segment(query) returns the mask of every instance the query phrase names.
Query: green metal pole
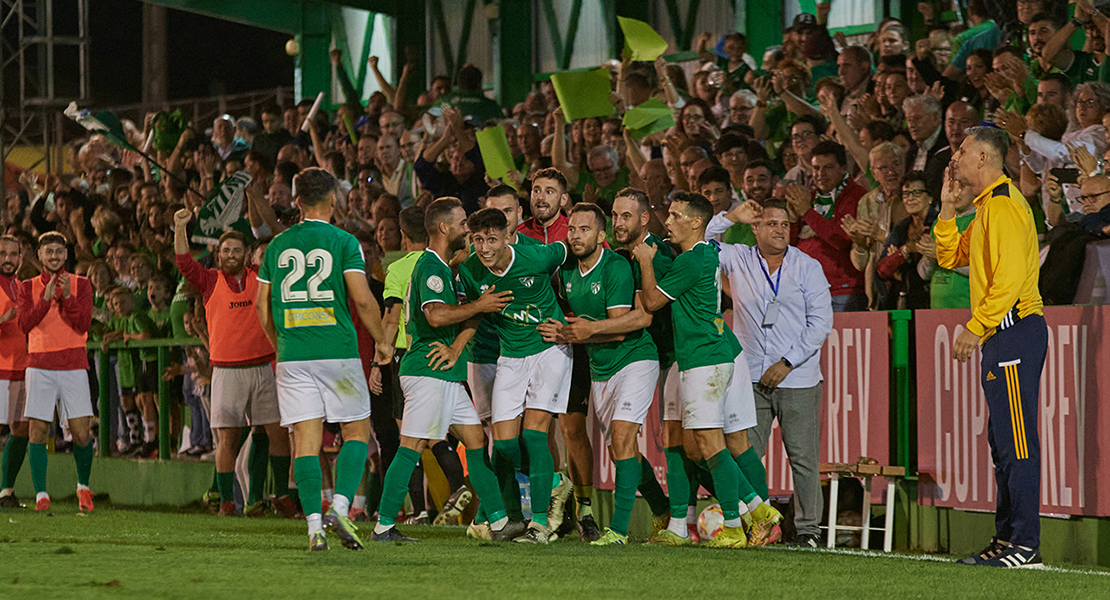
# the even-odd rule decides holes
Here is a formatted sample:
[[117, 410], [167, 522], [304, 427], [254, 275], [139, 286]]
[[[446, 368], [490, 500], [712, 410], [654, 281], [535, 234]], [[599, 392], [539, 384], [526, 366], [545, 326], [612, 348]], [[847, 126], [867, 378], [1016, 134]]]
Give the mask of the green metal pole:
[[109, 380], [110, 366], [108, 353], [100, 350], [96, 350], [96, 356], [98, 371], [98, 387], [99, 443], [99, 453], [101, 457], [111, 457], [111, 422]]
[[747, 35], [749, 46], [749, 54], [755, 58], [757, 63], [761, 63], [766, 47], [782, 44], [783, 14], [783, 0], [751, 0], [745, 3], [737, 3], [738, 7], [743, 6], [744, 23], [736, 23], [737, 31], [744, 31]]
[[529, 0], [501, 0], [498, 4], [498, 18], [490, 22], [493, 45], [493, 68], [494, 89], [498, 103], [506, 107], [511, 107], [515, 103], [523, 101], [531, 89], [533, 81], [532, 4]]
[[158, 377], [159, 415], [159, 460], [169, 460], [171, 447], [170, 424], [171, 420], [170, 409], [170, 382], [164, 380], [161, 375], [165, 372], [169, 364], [169, 347], [158, 347]]
[[911, 441], [910, 419], [911, 415], [910, 396], [909, 349], [910, 340], [909, 325], [912, 318], [912, 310], [896, 310], [890, 312], [893, 332], [892, 350], [895, 386], [896, 434], [896, 457], [898, 466], [910, 467]]

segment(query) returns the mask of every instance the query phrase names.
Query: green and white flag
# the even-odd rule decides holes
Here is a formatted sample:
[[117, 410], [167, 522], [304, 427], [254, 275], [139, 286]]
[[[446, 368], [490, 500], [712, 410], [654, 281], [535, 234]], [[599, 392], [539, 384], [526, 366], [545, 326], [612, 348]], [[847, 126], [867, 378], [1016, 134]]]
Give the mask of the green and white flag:
[[208, 244], [218, 243], [219, 237], [226, 231], [235, 230], [244, 234], [248, 240], [253, 239], [249, 221], [243, 214], [246, 200], [245, 190], [251, 181], [251, 175], [245, 171], [240, 171], [222, 181], [201, 208], [197, 217], [197, 225], [193, 233], [192, 239], [195, 243]]

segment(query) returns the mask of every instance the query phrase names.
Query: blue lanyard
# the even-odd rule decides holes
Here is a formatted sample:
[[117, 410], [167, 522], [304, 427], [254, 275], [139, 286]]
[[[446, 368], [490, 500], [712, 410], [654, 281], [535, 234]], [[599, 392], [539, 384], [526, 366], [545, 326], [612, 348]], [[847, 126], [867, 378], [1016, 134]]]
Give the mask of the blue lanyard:
[[764, 275], [772, 290], [774, 295], [774, 299], [777, 299], [779, 287], [780, 287], [782, 271], [783, 271], [784, 263], [779, 266], [776, 277], [776, 281], [772, 282], [768, 271], [762, 259], [760, 259], [759, 264]]

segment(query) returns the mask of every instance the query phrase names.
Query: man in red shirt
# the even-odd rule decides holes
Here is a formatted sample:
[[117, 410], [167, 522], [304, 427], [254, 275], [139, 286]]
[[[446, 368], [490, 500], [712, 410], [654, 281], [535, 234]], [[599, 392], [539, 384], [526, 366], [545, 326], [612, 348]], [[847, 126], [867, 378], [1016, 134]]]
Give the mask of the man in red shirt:
[[[211, 394], [211, 424], [219, 433], [216, 455], [217, 484], [220, 496], [219, 515], [234, 516], [236, 512], [233, 496], [234, 471], [241, 427], [262, 426], [269, 440], [270, 465], [274, 474], [274, 508], [285, 517], [295, 516], [297, 511], [289, 495], [288, 484], [291, 459], [288, 432], [280, 426], [275, 375], [271, 364], [276, 354], [258, 319], [254, 304], [258, 286], [256, 268], [247, 266], [247, 249], [245, 239], [239, 232], [229, 231], [222, 235], [217, 246], [219, 270], [203, 268], [190, 254], [187, 227], [192, 215], [184, 209], [175, 214], [175, 242], [176, 264], [186, 279], [202, 293], [209, 333], [210, 363], [213, 367]], [[247, 510], [260, 505], [265, 474], [252, 472]]]
[[0, 240], [0, 320], [0, 424], [9, 424], [11, 432], [3, 454], [2, 475], [0, 479], [0, 507], [14, 508], [20, 505], [14, 493], [14, 482], [23, 462], [28, 446], [28, 423], [24, 417], [25, 403], [25, 391], [24, 380], [27, 363], [27, 335], [20, 329], [17, 317], [18, 291], [19, 283], [15, 277], [21, 261], [21, 246], [18, 239], [4, 235]]
[[533, 178], [530, 203], [533, 217], [518, 225], [518, 231], [543, 243], [551, 243], [566, 239], [568, 218], [561, 210], [571, 208], [571, 201], [567, 189], [566, 178], [555, 167], [539, 170]]
[[57, 407], [61, 419], [67, 421], [73, 440], [73, 453], [77, 469], [79, 511], [93, 511], [93, 495], [88, 486], [93, 456], [93, 445], [90, 435], [90, 420], [93, 414], [87, 372], [89, 367], [85, 345], [91, 321], [93, 293], [90, 282], [86, 278], [65, 272], [68, 249], [65, 237], [56, 232], [46, 232], [38, 238], [38, 257], [44, 270], [38, 277], [20, 283], [17, 316], [20, 328], [28, 337], [28, 359], [26, 373], [26, 418], [29, 422], [29, 459], [36, 496], [35, 511], [50, 510], [50, 498], [46, 491], [47, 455], [46, 447], [47, 435]]
[[815, 189], [812, 194], [797, 184], [787, 186], [786, 193], [789, 211], [793, 224], [791, 230], [791, 244], [820, 262], [831, 289], [833, 312], [863, 311], [867, 308], [863, 273], [855, 268], [851, 262], [852, 241], [840, 224], [846, 215], [855, 217], [860, 199], [867, 191], [848, 176], [846, 151], [843, 146], [831, 141], [822, 141], [811, 151]]

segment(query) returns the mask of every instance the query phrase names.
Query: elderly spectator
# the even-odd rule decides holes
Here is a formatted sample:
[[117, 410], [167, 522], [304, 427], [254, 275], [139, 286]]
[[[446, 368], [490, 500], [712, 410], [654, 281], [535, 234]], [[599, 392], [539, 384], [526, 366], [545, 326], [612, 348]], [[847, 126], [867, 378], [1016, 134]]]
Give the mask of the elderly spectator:
[[880, 186], [861, 198], [855, 216], [847, 215], [843, 221], [844, 229], [852, 240], [851, 262], [856, 269], [864, 273], [865, 288], [868, 301], [868, 307], [874, 309], [882, 305], [886, 295], [886, 288], [881, 280], [875, 277], [875, 270], [884, 248], [883, 244], [896, 224], [908, 215], [902, 201], [902, 184], [906, 169], [904, 154], [898, 146], [888, 141], [874, 147], [870, 153], [871, 168]]
[[930, 236], [929, 232], [936, 218], [937, 210], [933, 205], [933, 199], [928, 192], [924, 173], [917, 171], [907, 175], [902, 188], [902, 201], [908, 216], [897, 223], [885, 241], [884, 255], [877, 265], [876, 274], [887, 283], [889, 291], [884, 309], [923, 309], [931, 306], [927, 280], [917, 271], [917, 264], [923, 255], [918, 248], [919, 241]]
[[1110, 238], [1110, 178], [1104, 175], [1086, 179], [1083, 185], [1081, 199], [1083, 207], [1083, 217], [1081, 222], [1084, 229], [1099, 238]]
[[952, 156], [943, 126], [943, 116], [940, 103], [935, 96], [924, 94], [905, 99], [903, 106], [907, 126], [914, 145], [906, 159], [907, 168], [912, 171], [921, 171], [925, 173], [930, 186], [930, 193], [933, 198], [939, 198], [939, 189], [943, 176], [943, 172]]

